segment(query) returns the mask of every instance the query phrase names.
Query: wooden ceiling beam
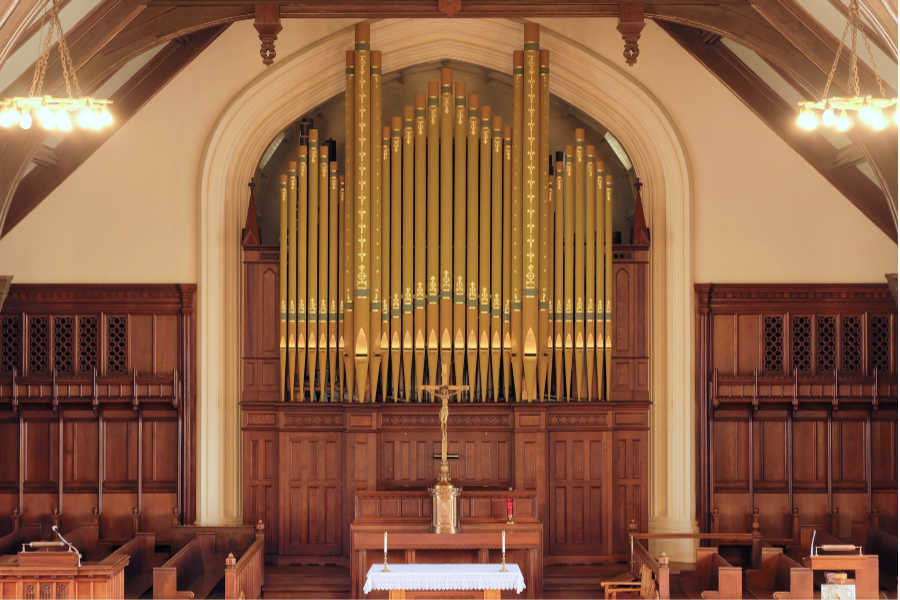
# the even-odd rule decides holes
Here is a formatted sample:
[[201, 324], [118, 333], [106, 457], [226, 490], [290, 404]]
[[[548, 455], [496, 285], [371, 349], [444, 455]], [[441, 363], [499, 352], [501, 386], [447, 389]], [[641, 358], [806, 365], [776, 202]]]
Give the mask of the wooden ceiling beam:
[[872, 24], [874, 29], [884, 38], [886, 42], [893, 50], [893, 56], [896, 61], [898, 53], [898, 7], [897, 0], [861, 0], [860, 6], [861, 10], [867, 17]]
[[848, 165], [856, 165], [866, 161], [866, 155], [865, 150], [858, 145], [852, 143], [836, 151], [833, 158], [831, 169], [838, 169]]
[[835, 166], [835, 148], [820, 133], [800, 131], [795, 125], [796, 111], [719, 40], [707, 44], [703, 32], [679, 24], [660, 22], [660, 26], [665, 30], [687, 51], [699, 61], [780, 137], [894, 241], [898, 240], [896, 226], [882, 195], [881, 190], [850, 162]]
[[7, 58], [11, 55], [34, 26], [42, 12], [43, 0], [12, 0], [0, 14], [0, 65], [4, 64]]
[[4, 226], [3, 236], [36, 207], [98, 148], [121, 127], [148, 101], [227, 28], [226, 24], [192, 33], [169, 42], [112, 95], [116, 110], [116, 121], [112, 126], [99, 132], [87, 132], [64, 139], [53, 152], [53, 161], [39, 161], [40, 152], [35, 158], [36, 167], [26, 174], [16, 189]]
[[[876, 20], [873, 24], [873, 17], [860, 18], [860, 25], [863, 32], [869, 39], [871, 43], [875, 45], [886, 55], [897, 61], [897, 53], [896, 38], [892, 40], [889, 36], [887, 36]], [[849, 17], [849, 6], [842, 0], [828, 0], [834, 9], [842, 13], [845, 19]], [[861, 0], [860, 5], [860, 11], [861, 15], [868, 15], [863, 2]], [[896, 22], [894, 28], [894, 34], [896, 37]], [[868, 56], [864, 58], [868, 61]]]

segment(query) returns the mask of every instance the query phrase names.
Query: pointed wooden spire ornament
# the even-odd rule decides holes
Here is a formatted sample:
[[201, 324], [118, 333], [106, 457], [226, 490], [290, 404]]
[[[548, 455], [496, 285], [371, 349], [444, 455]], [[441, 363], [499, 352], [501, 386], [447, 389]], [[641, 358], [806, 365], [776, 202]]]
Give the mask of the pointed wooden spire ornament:
[[254, 189], [256, 184], [251, 180], [248, 184], [250, 192], [250, 197], [248, 205], [247, 214], [245, 220], [245, 225], [242, 231], [242, 246], [245, 247], [257, 246], [261, 243], [261, 239], [254, 197]]

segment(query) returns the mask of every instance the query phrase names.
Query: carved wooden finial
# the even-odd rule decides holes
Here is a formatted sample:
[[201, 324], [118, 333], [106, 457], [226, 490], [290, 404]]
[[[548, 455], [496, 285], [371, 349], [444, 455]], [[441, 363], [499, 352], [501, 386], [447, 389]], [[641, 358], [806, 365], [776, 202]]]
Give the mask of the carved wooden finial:
[[639, 2], [627, 2], [620, 5], [619, 23], [617, 27], [625, 43], [623, 54], [628, 65], [632, 66], [636, 63], [639, 53], [638, 41], [642, 30], [644, 26], [644, 11], [643, 4]]
[[641, 192], [643, 184], [639, 179], [635, 179], [635, 208], [632, 241], [634, 245], [650, 245], [650, 232], [646, 225], [643, 207]]
[[274, 61], [276, 55], [275, 42], [277, 35], [282, 29], [279, 7], [278, 3], [257, 3], [255, 6], [255, 15], [254, 26], [258, 32], [259, 38], [261, 42], [260, 53], [262, 60], [265, 65], [271, 65]]
[[669, 566], [669, 558], [664, 551], [658, 558], [658, 562], [660, 566]]
[[236, 564], [236, 559], [233, 553], [229, 552], [225, 560], [225, 568], [234, 568]]
[[250, 196], [245, 223], [242, 234], [242, 246], [245, 248], [254, 246], [258, 246], [261, 242], [261, 238], [256, 209], [254, 196], [255, 182], [251, 180], [248, 185], [250, 192]]
[[257, 532], [262, 532], [266, 529], [262, 520], [258, 520], [255, 527]]

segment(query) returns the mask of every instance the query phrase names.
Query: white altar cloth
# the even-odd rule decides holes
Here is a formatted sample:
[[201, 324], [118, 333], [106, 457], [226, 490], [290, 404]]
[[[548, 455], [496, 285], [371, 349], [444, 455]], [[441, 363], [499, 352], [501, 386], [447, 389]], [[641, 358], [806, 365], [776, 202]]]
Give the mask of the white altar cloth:
[[388, 564], [389, 572], [383, 572], [384, 564], [373, 564], [367, 574], [363, 590], [365, 594], [373, 590], [421, 590], [432, 591], [455, 590], [513, 590], [520, 593], [526, 588], [524, 578], [517, 564], [507, 563], [507, 572], [500, 572], [501, 564], [496, 564]]

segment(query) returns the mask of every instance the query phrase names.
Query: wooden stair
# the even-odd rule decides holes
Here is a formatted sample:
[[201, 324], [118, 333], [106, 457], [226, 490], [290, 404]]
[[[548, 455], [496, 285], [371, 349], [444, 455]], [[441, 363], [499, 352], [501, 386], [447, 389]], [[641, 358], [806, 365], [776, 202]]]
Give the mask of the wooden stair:
[[350, 573], [348, 567], [311, 565], [305, 566], [280, 566], [266, 565], [263, 589], [263, 598], [318, 598], [350, 598]]

